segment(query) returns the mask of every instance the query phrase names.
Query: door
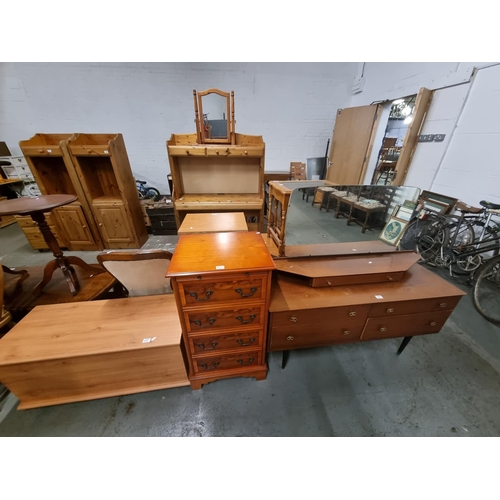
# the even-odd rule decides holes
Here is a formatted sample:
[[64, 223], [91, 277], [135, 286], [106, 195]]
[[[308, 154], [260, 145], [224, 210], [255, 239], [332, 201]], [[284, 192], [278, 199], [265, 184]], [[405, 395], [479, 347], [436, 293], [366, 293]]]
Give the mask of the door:
[[332, 139], [329, 160], [329, 167], [326, 179], [331, 182], [342, 185], [362, 184], [364, 179], [380, 115], [379, 105], [364, 106], [340, 109], [338, 111]]
[[128, 218], [122, 202], [115, 202], [108, 204], [94, 204], [94, 211], [100, 232], [106, 248], [123, 248], [127, 243], [131, 244], [135, 242], [133, 233], [128, 223]]
[[58, 208], [53, 211], [55, 219], [60, 232], [66, 241], [68, 249], [73, 250], [97, 250], [97, 246], [91, 232], [82, 208], [80, 204], [77, 202], [66, 206]]
[[433, 92], [426, 88], [420, 88], [412, 114], [412, 120], [408, 128], [397, 163], [393, 179], [391, 185], [403, 185], [409, 170], [412, 159], [418, 142], [418, 138], [430, 106]]

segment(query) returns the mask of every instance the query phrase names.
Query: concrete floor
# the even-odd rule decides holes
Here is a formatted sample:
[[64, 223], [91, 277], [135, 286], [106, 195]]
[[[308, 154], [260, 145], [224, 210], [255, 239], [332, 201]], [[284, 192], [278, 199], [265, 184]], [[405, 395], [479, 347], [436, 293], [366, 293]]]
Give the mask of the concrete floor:
[[[15, 398], [11, 398], [0, 414], [0, 436], [500, 436], [500, 328], [489, 323], [474, 310], [469, 289], [451, 279], [458, 286], [468, 291], [439, 334], [415, 337], [400, 357], [395, 355], [400, 339], [292, 351], [286, 368], [281, 370], [281, 353], [271, 353], [268, 358], [269, 372], [266, 381], [241, 378], [222, 380], [209, 384], [197, 392], [187, 387], [23, 411], [15, 411]], [[49, 258], [49, 254], [32, 251], [16, 225], [0, 230], [0, 256], [3, 264], [12, 266], [42, 264]], [[302, 244], [328, 232], [313, 221], [312, 212], [305, 205], [301, 207], [304, 225], [291, 230], [289, 243]], [[355, 225], [347, 227], [344, 219], [335, 220], [330, 212], [328, 233], [343, 234], [344, 241], [360, 241], [361, 228]], [[176, 237], [150, 237], [146, 248], [175, 246]], [[97, 252], [76, 252], [90, 263]], [[377, 239], [379, 230], [365, 233], [362, 238]], [[447, 279], [446, 273], [434, 270]]]

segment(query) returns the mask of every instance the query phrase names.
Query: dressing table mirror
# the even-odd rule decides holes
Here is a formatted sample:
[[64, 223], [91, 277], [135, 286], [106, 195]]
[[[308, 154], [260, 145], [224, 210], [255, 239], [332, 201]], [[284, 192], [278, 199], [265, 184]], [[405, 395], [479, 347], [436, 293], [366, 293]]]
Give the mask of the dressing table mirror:
[[270, 181], [267, 237], [272, 243], [267, 245], [275, 248], [275, 254], [280, 258], [303, 257], [315, 255], [333, 255], [350, 247], [351, 242], [363, 243], [360, 248], [373, 248], [392, 252], [396, 248], [379, 240], [380, 233], [396, 207], [407, 201], [416, 202], [420, 194], [420, 188], [405, 186], [356, 185], [336, 185], [324, 180], [314, 181]]
[[195, 116], [198, 144], [235, 144], [234, 98], [234, 91], [226, 92], [215, 88], [211, 88], [206, 90], [197, 92], [193, 89], [195, 112]]

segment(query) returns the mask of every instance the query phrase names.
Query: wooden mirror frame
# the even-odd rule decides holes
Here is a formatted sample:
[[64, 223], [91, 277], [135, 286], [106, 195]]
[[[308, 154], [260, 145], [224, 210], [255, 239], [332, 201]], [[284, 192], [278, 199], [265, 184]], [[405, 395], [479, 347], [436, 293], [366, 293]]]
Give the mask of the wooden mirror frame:
[[[198, 144], [228, 144], [235, 145], [235, 130], [234, 107], [234, 91], [229, 92], [225, 92], [215, 88], [211, 88], [206, 90], [198, 92], [193, 90], [197, 139]], [[204, 129], [203, 111], [202, 102], [202, 97], [214, 93], [226, 99], [227, 121], [227, 138], [207, 139], [203, 133]]]

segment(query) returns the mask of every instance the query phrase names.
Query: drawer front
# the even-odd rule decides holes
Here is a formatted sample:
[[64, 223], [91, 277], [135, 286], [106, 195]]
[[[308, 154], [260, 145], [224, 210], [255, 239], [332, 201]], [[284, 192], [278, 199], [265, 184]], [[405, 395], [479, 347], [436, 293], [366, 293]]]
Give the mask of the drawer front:
[[189, 336], [189, 342], [190, 350], [193, 355], [208, 355], [219, 351], [228, 350], [233, 350], [256, 348], [260, 348], [262, 344], [263, 332], [257, 329], [244, 332], [240, 332], [225, 334], [205, 336]]
[[461, 297], [445, 297], [439, 298], [408, 301], [389, 302], [372, 305], [369, 314], [370, 317], [377, 317], [409, 314], [434, 311], [453, 310], [458, 303]]
[[227, 370], [233, 370], [241, 368], [245, 368], [262, 365], [262, 351], [248, 351], [235, 354], [224, 355], [202, 358], [193, 358], [193, 364], [194, 370], [196, 374], [219, 372]]
[[[38, 228], [38, 226], [36, 222], [29, 216], [16, 216], [16, 220], [21, 227], [24, 228]], [[49, 226], [53, 226], [54, 222], [52, 218], [50, 213], [44, 213], [46, 221]]]
[[354, 306], [301, 310], [284, 312], [272, 313], [272, 323], [273, 327], [288, 327], [294, 325], [298, 325], [305, 326], [315, 324], [330, 324], [333, 322], [341, 322], [346, 325], [352, 322], [364, 322], [368, 316], [370, 305], [354, 305]]
[[220, 280], [214, 280], [213, 277], [209, 280], [200, 279], [195, 281], [182, 282], [178, 280], [180, 295], [183, 306], [202, 305], [209, 303], [213, 303], [240, 300], [244, 301], [253, 300], [265, 300], [267, 288], [267, 274], [261, 274], [261, 275], [245, 277], [245, 276], [232, 279], [225, 278]]
[[345, 276], [337, 276], [325, 278], [312, 278], [312, 286], [315, 287], [338, 286], [345, 285], [364, 284], [373, 283], [382, 283], [400, 281], [403, 275], [403, 272], [394, 272], [390, 273], [386, 273]]
[[369, 340], [408, 336], [435, 333], [439, 332], [452, 312], [451, 311], [440, 311], [389, 317], [369, 318], [366, 323], [365, 327], [361, 336], [361, 340]]
[[355, 321], [348, 321], [326, 324], [294, 325], [290, 327], [273, 327], [271, 330], [270, 351], [283, 350], [334, 344], [359, 341], [362, 333], [365, 321]]
[[242, 326], [251, 325], [251, 327], [259, 326], [264, 323], [265, 313], [263, 304], [246, 308], [226, 308], [216, 311], [210, 310], [206, 311], [184, 311], [184, 316], [186, 321], [186, 325], [188, 333], [193, 332], [199, 333], [204, 331], [213, 330], [217, 330], [223, 328], [241, 328]]

